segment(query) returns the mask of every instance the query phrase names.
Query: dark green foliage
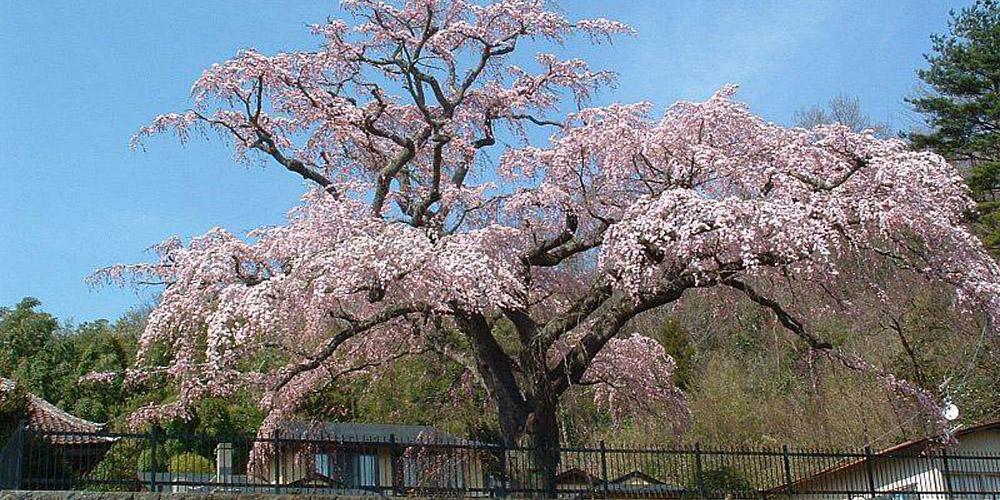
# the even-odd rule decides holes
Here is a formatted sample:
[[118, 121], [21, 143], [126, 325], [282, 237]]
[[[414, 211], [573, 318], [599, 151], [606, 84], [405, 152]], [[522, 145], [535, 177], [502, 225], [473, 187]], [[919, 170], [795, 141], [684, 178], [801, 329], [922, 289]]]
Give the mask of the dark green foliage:
[[[75, 326], [60, 326], [57, 319], [40, 309], [40, 302], [32, 298], [26, 298], [12, 308], [0, 308], [0, 372], [0, 376], [15, 380], [19, 389], [36, 395], [77, 416], [97, 422], [110, 422], [112, 429], [124, 430], [124, 418], [136, 408], [152, 402], [164, 402], [174, 397], [175, 389], [169, 385], [155, 382], [138, 388], [123, 388], [121, 376], [110, 383], [80, 382], [81, 377], [92, 372], [112, 372], [121, 374], [134, 363], [138, 338], [145, 322], [145, 311], [130, 312], [115, 322], [99, 320]], [[240, 392], [235, 397], [224, 399], [211, 398], [199, 403], [192, 420], [185, 422], [171, 422], [167, 431], [179, 433], [203, 433], [229, 438], [254, 434], [264, 415], [256, 407], [256, 396]], [[195, 450], [210, 455], [214, 450]], [[0, 427], [13, 424], [0, 420]], [[261, 360], [251, 360], [259, 366]]]
[[[123, 439], [116, 442], [104, 456], [102, 460], [91, 470], [88, 476], [102, 480], [99, 489], [105, 491], [136, 491], [140, 488], [138, 472], [150, 470], [151, 460], [151, 454], [146, 441], [135, 439]], [[162, 471], [168, 455], [158, 453], [159, 467]]]
[[303, 416], [310, 418], [423, 425], [431, 425], [463, 436], [475, 432], [486, 435], [490, 433], [491, 416], [481, 411], [483, 402], [475, 384], [463, 380], [463, 368], [454, 363], [444, 362], [435, 355], [427, 354], [401, 359], [375, 377], [344, 381], [311, 398], [302, 411]]
[[667, 317], [652, 337], [664, 347], [667, 354], [673, 358], [677, 365], [675, 376], [675, 384], [684, 391], [690, 387], [694, 373], [696, 352], [690, 341], [690, 334], [676, 318]]
[[79, 383], [79, 378], [93, 371], [101, 372], [106, 371], [122, 372], [132, 364], [142, 317], [136, 313], [127, 315], [113, 325], [104, 320], [83, 324], [75, 328], [59, 327], [58, 321], [49, 314], [38, 310], [41, 302], [27, 297], [13, 308], [0, 308], [0, 344], [6, 349], [0, 349], [0, 376], [14, 379], [19, 386], [73, 414], [93, 421], [106, 421], [122, 413], [127, 405], [123, 397], [120, 379], [109, 385], [101, 384]]
[[995, 0], [979, 0], [972, 6], [952, 15], [949, 34], [932, 36], [933, 52], [925, 56], [930, 67], [918, 71], [918, 75], [932, 88], [932, 94], [909, 99], [918, 111], [926, 114], [932, 130], [929, 134], [915, 134], [911, 136], [916, 146], [928, 146], [944, 153], [968, 157], [977, 157], [993, 161], [997, 160], [999, 135], [997, 128], [1000, 123], [1000, 18], [1000, 8]]
[[12, 390], [8, 391], [0, 391], [0, 447], [2, 447], [14, 433], [21, 422], [27, 418], [27, 414], [29, 397], [27, 392], [21, 387], [16, 387]]
[[756, 491], [744, 474], [737, 468], [726, 465], [702, 471], [700, 485], [697, 477], [692, 477], [685, 486], [686, 493], [685, 498], [703, 498], [699, 492], [703, 490], [708, 497], [715, 498], [734, 497], [738, 498], [749, 494], [754, 495]]
[[[140, 471], [151, 471], [153, 468], [153, 449], [146, 444], [136, 456], [135, 462], [135, 467]], [[156, 467], [157, 471], [162, 471], [166, 469], [171, 454], [168, 446], [162, 444], [156, 448]]]
[[1000, 248], [1000, 216], [997, 203], [1000, 192], [1000, 5], [994, 0], [979, 0], [972, 6], [951, 15], [949, 34], [932, 36], [933, 52], [925, 56], [930, 67], [918, 71], [919, 76], [930, 88], [930, 92], [908, 100], [926, 118], [930, 131], [926, 133], [912, 133], [909, 137], [915, 147], [931, 149], [959, 163], [966, 171], [968, 182], [980, 204], [979, 226], [985, 242], [995, 254]]
[[21, 383], [26, 385], [27, 390], [46, 398], [52, 378], [51, 367], [54, 363], [56, 354], [48, 349], [55, 340], [55, 333], [58, 327], [58, 322], [53, 316], [35, 310], [41, 303], [36, 299], [29, 297], [22, 300], [12, 308], [0, 308], [0, 376], [17, 379]]

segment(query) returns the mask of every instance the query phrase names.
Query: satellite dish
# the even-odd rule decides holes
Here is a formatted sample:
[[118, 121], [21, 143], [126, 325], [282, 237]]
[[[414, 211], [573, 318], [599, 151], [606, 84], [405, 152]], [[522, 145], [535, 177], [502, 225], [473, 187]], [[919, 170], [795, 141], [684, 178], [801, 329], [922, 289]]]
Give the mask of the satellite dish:
[[953, 421], [958, 418], [960, 413], [958, 407], [954, 403], [948, 402], [945, 407], [943, 411], [943, 415], [945, 419], [949, 421]]

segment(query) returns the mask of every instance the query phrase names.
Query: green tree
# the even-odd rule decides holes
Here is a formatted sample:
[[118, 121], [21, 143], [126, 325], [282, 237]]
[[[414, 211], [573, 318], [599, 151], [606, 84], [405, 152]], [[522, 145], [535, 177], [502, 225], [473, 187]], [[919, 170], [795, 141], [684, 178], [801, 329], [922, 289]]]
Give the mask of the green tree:
[[49, 314], [36, 310], [41, 304], [36, 298], [26, 297], [12, 308], [0, 307], [0, 376], [15, 379], [26, 385], [28, 390], [43, 397], [47, 396], [51, 381], [49, 368], [53, 363], [52, 357], [53, 353], [47, 349], [53, 340], [59, 325], [55, 317]]
[[104, 319], [82, 324], [76, 327], [60, 326], [58, 319], [41, 309], [41, 302], [31, 297], [22, 299], [16, 306], [0, 308], [0, 376], [15, 380], [19, 388], [38, 396], [75, 415], [91, 420], [102, 422], [111, 420], [138, 406], [132, 399], [146, 397], [141, 395], [130, 396], [124, 392], [120, 378], [110, 383], [81, 383], [80, 378], [91, 372], [109, 372], [122, 373], [133, 364], [139, 334], [145, 322], [144, 311], [129, 312], [113, 324]]
[[965, 169], [969, 184], [980, 203], [978, 220], [985, 243], [995, 253], [1000, 252], [1000, 171], [1000, 4], [995, 0], [979, 0], [972, 6], [951, 14], [948, 34], [931, 36], [933, 52], [924, 56], [930, 67], [917, 71], [920, 78], [930, 87], [928, 92], [908, 100], [926, 119], [930, 132], [911, 133], [909, 137], [915, 147], [931, 149], [958, 162]]
[[138, 335], [144, 320], [144, 316], [131, 313], [112, 324], [105, 320], [99, 320], [82, 324], [69, 333], [58, 337], [52, 347], [58, 355], [58, 363], [51, 367], [55, 374], [53, 382], [57, 393], [51, 401], [73, 414], [96, 421], [108, 421], [121, 414], [128, 402], [125, 396], [120, 377], [109, 383], [80, 383], [80, 378], [92, 372], [108, 372], [123, 373], [134, 361]]
[[27, 417], [29, 395], [21, 388], [16, 386], [10, 390], [0, 389], [0, 446], [7, 442], [8, 438], [14, 433], [20, 421]]
[[675, 383], [683, 390], [688, 390], [692, 382], [695, 368], [695, 350], [690, 341], [690, 334], [676, 318], [667, 317], [652, 336], [656, 340], [663, 346], [667, 354], [673, 358], [677, 365], [675, 376]]

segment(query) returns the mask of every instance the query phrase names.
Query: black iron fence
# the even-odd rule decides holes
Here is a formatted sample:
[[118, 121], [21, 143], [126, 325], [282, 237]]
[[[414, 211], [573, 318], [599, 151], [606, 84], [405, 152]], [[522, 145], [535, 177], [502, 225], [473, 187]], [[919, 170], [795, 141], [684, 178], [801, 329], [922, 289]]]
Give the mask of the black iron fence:
[[148, 433], [65, 433], [37, 431], [21, 427], [0, 451], [0, 489], [187, 492], [290, 493], [391, 496], [618, 498], [1000, 498], [1000, 453], [949, 453], [945, 448], [923, 444], [886, 451], [835, 452], [784, 448], [743, 450], [702, 448], [646, 449], [607, 447], [568, 447], [560, 450], [560, 463], [554, 483], [535, 466], [536, 449], [500, 446], [441, 435], [429, 436], [396, 435], [332, 436], [299, 432], [279, 432], [267, 437], [224, 437], [168, 435], [154, 430]]

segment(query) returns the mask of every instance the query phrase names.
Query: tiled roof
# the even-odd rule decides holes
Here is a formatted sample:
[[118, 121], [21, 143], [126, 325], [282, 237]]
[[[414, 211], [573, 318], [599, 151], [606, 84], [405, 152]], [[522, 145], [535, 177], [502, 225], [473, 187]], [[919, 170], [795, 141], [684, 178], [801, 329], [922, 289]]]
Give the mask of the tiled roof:
[[[28, 414], [28, 425], [31, 429], [45, 432], [58, 433], [69, 433], [92, 434], [101, 432], [105, 426], [70, 414], [41, 398], [29, 393]], [[105, 436], [71, 435], [52, 434], [46, 435], [46, 439], [53, 444], [93, 444], [113, 442], [116, 438]], [[0, 392], [9, 392], [15, 388], [15, 381], [0, 377]]]

